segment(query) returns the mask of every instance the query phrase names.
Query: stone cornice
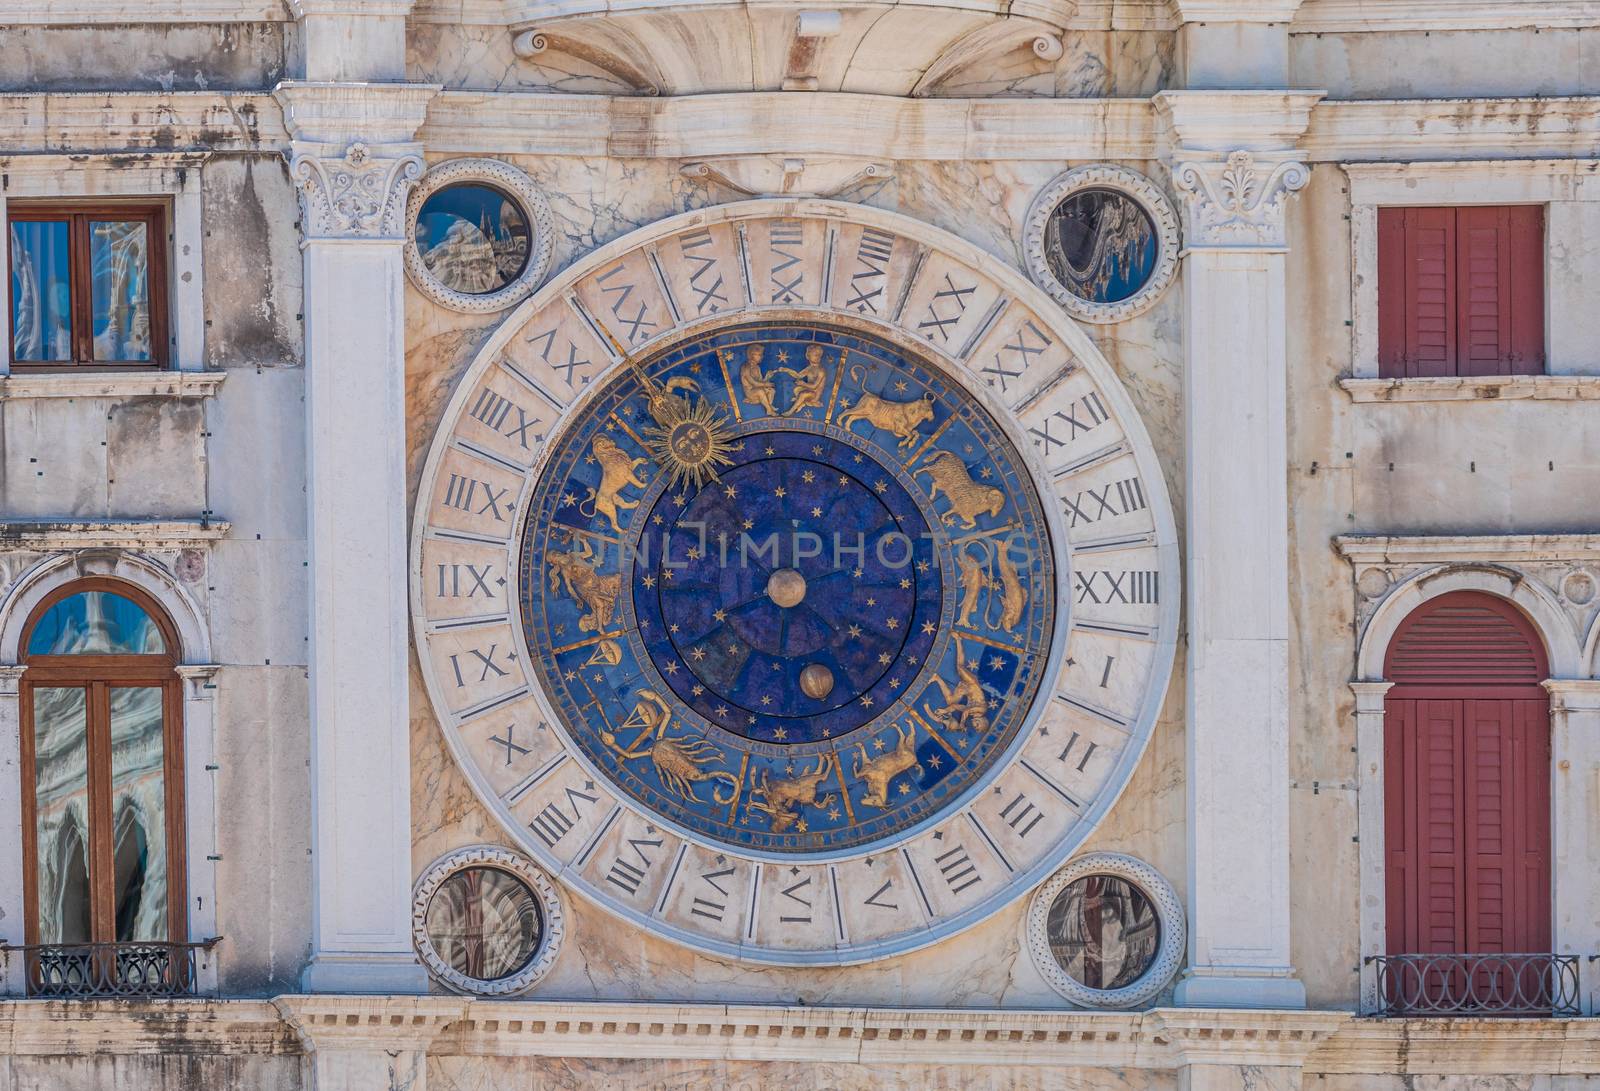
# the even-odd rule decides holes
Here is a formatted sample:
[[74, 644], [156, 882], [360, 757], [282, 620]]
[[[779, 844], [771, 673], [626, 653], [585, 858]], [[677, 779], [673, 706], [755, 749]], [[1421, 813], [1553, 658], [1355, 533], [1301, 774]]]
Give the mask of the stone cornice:
[[1304, 0], [1171, 0], [1177, 16], [1184, 23], [1205, 22], [1228, 23], [1289, 23], [1293, 18]]
[[100, 398], [113, 399], [139, 397], [202, 398], [216, 395], [229, 373], [223, 370], [189, 371], [167, 371], [91, 372], [80, 374], [65, 372], [37, 373], [26, 372], [0, 376], [0, 402], [55, 398]]
[[1488, 535], [1425, 535], [1403, 536], [1371, 535], [1344, 535], [1333, 539], [1337, 551], [1354, 565], [1381, 565], [1426, 564], [1450, 562], [1504, 563], [1519, 564], [1592, 559], [1600, 549], [1600, 534], [1557, 533], [1550, 534]]
[[1338, 384], [1356, 403], [1490, 401], [1575, 401], [1600, 400], [1600, 375], [1539, 375], [1527, 376], [1428, 377], [1420, 378], [1341, 378]]
[[1530, 28], [1549, 29], [1600, 26], [1600, 0], [1304, 0], [1290, 27], [1291, 33], [1355, 33], [1436, 32]]
[[1294, 148], [1307, 127], [1314, 107], [1326, 96], [1323, 91], [1162, 91], [1151, 100], [1172, 133], [1172, 143], [1188, 152], [1230, 153], [1234, 151], [1273, 152]]
[[437, 84], [342, 83], [283, 81], [273, 90], [273, 97], [282, 107], [285, 129], [296, 145], [320, 145], [330, 148], [342, 148], [354, 140], [377, 146], [412, 143], [427, 114], [428, 104], [441, 89]]
[[169, 549], [205, 545], [225, 538], [231, 528], [230, 522], [214, 520], [66, 520], [60, 521], [0, 520], [0, 549], [23, 549], [47, 551], [71, 549], [120, 548]]

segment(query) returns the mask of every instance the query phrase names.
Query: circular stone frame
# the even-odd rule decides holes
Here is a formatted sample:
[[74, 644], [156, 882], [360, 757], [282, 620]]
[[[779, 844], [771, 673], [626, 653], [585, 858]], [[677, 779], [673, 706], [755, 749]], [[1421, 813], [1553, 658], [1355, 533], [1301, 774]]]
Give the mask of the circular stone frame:
[[[1156, 1000], [1181, 965], [1186, 947], [1186, 925], [1181, 901], [1171, 885], [1154, 867], [1130, 855], [1097, 851], [1075, 858], [1035, 891], [1024, 920], [1025, 942], [1041, 975], [1054, 990], [1070, 1002], [1086, 1008], [1130, 1009]], [[1093, 989], [1072, 978], [1060, 965], [1051, 952], [1047, 924], [1050, 910], [1059, 894], [1077, 880], [1097, 875], [1113, 875], [1139, 888], [1152, 902], [1161, 926], [1161, 938], [1153, 963], [1136, 981], [1119, 989]]]
[[[1073, 317], [1092, 323], [1107, 324], [1125, 321], [1149, 309], [1176, 277], [1180, 247], [1180, 228], [1176, 210], [1158, 186], [1143, 175], [1121, 166], [1102, 164], [1071, 169], [1057, 176], [1035, 195], [1023, 223], [1023, 255], [1029, 276]], [[1077, 193], [1094, 189], [1109, 189], [1128, 197], [1143, 209], [1155, 227], [1157, 238], [1156, 262], [1148, 281], [1136, 292], [1121, 301], [1100, 303], [1086, 300], [1071, 292], [1051, 271], [1045, 250], [1046, 231], [1051, 215], [1062, 202]]]
[[[424, 964], [436, 981], [457, 994], [490, 997], [516, 996], [528, 991], [548, 973], [558, 956], [565, 936], [563, 912], [557, 889], [545, 872], [522, 855], [496, 845], [476, 845], [452, 851], [440, 857], [426, 868], [414, 886], [411, 920], [414, 945]], [[543, 924], [539, 948], [525, 966], [515, 973], [496, 980], [474, 979], [452, 968], [438, 953], [427, 934], [426, 915], [432, 897], [449, 877], [470, 867], [486, 867], [505, 871], [524, 883], [538, 900]]]
[[[407, 202], [404, 262], [409, 277], [418, 290], [441, 306], [464, 313], [488, 313], [507, 309], [521, 302], [539, 286], [550, 266], [555, 223], [548, 203], [529, 176], [511, 164], [488, 158], [464, 158], [445, 161], [432, 167], [413, 188]], [[531, 235], [526, 264], [516, 279], [494, 292], [478, 293], [461, 292], [444, 284], [429, 271], [417, 245], [417, 218], [425, 202], [444, 188], [463, 183], [478, 183], [499, 190], [518, 204], [528, 224]]]

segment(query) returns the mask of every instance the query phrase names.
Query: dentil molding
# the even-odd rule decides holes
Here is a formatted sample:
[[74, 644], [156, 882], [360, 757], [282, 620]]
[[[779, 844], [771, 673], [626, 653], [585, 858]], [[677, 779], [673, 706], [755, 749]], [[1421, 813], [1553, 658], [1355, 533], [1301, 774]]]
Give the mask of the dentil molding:
[[1286, 211], [1288, 199], [1306, 185], [1311, 175], [1306, 165], [1293, 159], [1258, 159], [1251, 151], [1232, 151], [1222, 160], [1189, 160], [1178, 163], [1173, 172], [1173, 183], [1182, 200], [1187, 248], [1278, 249], [1286, 246]]

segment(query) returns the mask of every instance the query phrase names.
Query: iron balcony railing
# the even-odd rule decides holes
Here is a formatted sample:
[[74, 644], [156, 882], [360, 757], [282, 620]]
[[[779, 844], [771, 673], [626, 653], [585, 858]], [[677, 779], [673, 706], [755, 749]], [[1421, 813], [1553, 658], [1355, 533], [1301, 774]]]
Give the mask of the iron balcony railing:
[[1378, 1014], [1388, 1016], [1420, 1016], [1558, 1017], [1579, 1015], [1579, 956], [1543, 953], [1369, 955], [1365, 962], [1376, 967]]
[[30, 996], [80, 999], [191, 996], [198, 994], [198, 958], [200, 951], [208, 951], [220, 941], [220, 937], [196, 942], [136, 942], [14, 945], [1, 946], [13, 967], [20, 963]]

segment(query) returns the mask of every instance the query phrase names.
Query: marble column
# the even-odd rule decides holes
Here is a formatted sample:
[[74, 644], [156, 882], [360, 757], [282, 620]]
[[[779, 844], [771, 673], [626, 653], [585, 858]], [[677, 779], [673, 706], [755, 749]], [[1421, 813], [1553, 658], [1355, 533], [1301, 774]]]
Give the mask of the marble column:
[[1190, 965], [1176, 992], [1178, 1004], [1208, 1007], [1304, 1007], [1305, 993], [1290, 964], [1287, 654], [1289, 594], [1286, 403], [1286, 205], [1310, 175], [1292, 152], [1318, 94], [1186, 91], [1162, 93], [1157, 100], [1173, 131], [1173, 183], [1182, 200], [1185, 229], [1184, 297], [1187, 579], [1187, 751]]
[[427, 978], [412, 950], [409, 925], [411, 826], [410, 820], [403, 278], [404, 209], [408, 190], [423, 169], [415, 137], [435, 86], [290, 82], [276, 89], [293, 142], [290, 171], [301, 195], [304, 285], [310, 620], [314, 950], [302, 986], [320, 992], [421, 992]]
[[1588, 956], [1600, 953], [1600, 879], [1593, 865], [1600, 851], [1600, 754], [1600, 679], [1552, 680], [1543, 683], [1551, 699], [1552, 763], [1552, 794], [1551, 801], [1554, 952], [1579, 956], [1579, 993], [1582, 1015], [1596, 1014], [1595, 993], [1600, 986], [1600, 963], [1591, 963]]
[[1369, 957], [1387, 954], [1386, 886], [1384, 766], [1384, 734], [1386, 695], [1394, 684], [1386, 681], [1359, 681], [1350, 683], [1355, 702], [1358, 771], [1359, 897], [1359, 955], [1361, 959], [1359, 1010], [1373, 1013], [1379, 1006], [1376, 968], [1365, 961]]
[[[23, 784], [21, 778], [20, 749], [20, 681], [27, 667], [19, 665], [0, 665], [0, 830], [7, 834], [0, 837], [0, 943], [19, 945], [26, 942], [26, 905], [24, 899], [24, 861], [21, 841]], [[0, 985], [0, 997], [25, 995], [26, 983], [22, 958], [14, 955], [0, 959], [0, 967], [4, 972]]]

